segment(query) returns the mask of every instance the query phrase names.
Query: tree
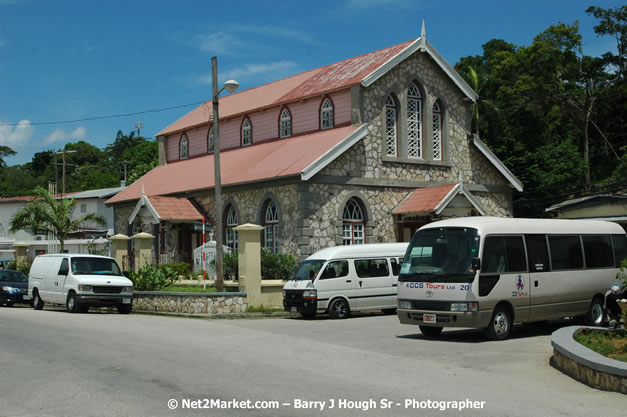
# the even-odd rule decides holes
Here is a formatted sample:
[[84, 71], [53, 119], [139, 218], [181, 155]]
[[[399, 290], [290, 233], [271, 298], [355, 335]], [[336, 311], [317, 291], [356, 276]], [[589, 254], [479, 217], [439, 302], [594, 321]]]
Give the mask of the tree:
[[2, 167], [6, 166], [6, 164], [3, 158], [7, 156], [11, 156], [17, 154], [14, 150], [9, 147], [5, 146], [0, 146], [0, 167]]
[[76, 219], [72, 219], [72, 214], [76, 205], [75, 199], [56, 199], [42, 187], [37, 187], [34, 191], [38, 198], [16, 213], [11, 220], [9, 229], [13, 232], [30, 229], [34, 234], [39, 230], [43, 230], [55, 234], [59, 240], [61, 252], [64, 252], [64, 242], [69, 234], [79, 231], [84, 224], [95, 224], [101, 226], [106, 226], [106, 221], [104, 216], [94, 213], [88, 213], [83, 215]]

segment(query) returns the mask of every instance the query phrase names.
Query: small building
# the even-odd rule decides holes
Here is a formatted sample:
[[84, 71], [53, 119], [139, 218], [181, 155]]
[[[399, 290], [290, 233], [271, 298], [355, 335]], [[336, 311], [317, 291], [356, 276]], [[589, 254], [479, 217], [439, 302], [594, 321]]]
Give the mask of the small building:
[[611, 221], [620, 224], [627, 232], [627, 194], [621, 193], [604, 193], [593, 195], [567, 200], [554, 205], [546, 209], [546, 212], [558, 218], [569, 219], [589, 219]]
[[[264, 226], [263, 245], [273, 251], [296, 255], [302, 259], [320, 249], [333, 245], [407, 241], [416, 229], [427, 222], [448, 217], [475, 215], [512, 216], [512, 192], [523, 190], [522, 184], [471, 130], [471, 107], [478, 96], [427, 40], [424, 24], [422, 34], [415, 39], [220, 98], [220, 145], [223, 204], [221, 210], [224, 244], [237, 248], [237, 224], [252, 223]], [[192, 249], [200, 245], [201, 236], [197, 223], [203, 216], [210, 225], [214, 214], [214, 145], [212, 104], [209, 100], [158, 133], [160, 165], [108, 201], [115, 211], [115, 232], [130, 235], [141, 229], [155, 234], [155, 251], [164, 255], [175, 249], [183, 261], [191, 262]]]

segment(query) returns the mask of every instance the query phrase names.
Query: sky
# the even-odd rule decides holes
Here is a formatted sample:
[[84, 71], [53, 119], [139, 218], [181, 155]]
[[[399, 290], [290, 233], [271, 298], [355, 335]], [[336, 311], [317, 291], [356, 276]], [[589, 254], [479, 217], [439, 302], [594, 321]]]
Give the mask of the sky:
[[597, 36], [593, 31], [596, 20], [584, 12], [590, 4], [606, 8], [621, 7], [622, 1], [604, 0], [319, 0], [196, 1], [134, 0], [117, 1], [63, 0], [0, 0], [0, 144], [12, 148], [18, 154], [4, 158], [8, 166], [29, 163], [36, 152], [62, 149], [66, 143], [84, 140], [102, 149], [114, 141], [118, 130], [130, 133], [141, 122], [141, 135], [150, 138], [211, 97], [211, 56], [217, 56], [220, 82], [235, 78], [240, 84], [240, 91], [338, 61], [401, 43], [419, 37], [424, 19], [428, 39], [452, 66], [462, 57], [482, 54], [482, 45], [492, 39], [501, 39], [519, 46], [530, 45], [535, 36], [553, 24], [579, 22], [584, 54], [596, 56], [616, 48], [613, 38]]

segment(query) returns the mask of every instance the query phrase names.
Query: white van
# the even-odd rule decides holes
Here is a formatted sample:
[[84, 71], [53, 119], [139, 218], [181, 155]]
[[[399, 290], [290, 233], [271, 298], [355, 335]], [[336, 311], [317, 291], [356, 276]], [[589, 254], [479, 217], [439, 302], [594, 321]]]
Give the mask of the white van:
[[68, 312], [86, 312], [90, 306], [116, 306], [120, 314], [129, 314], [132, 309], [132, 282], [122, 274], [121, 269], [113, 258], [93, 255], [62, 254], [40, 255], [35, 258], [30, 270], [28, 292], [31, 297], [34, 309], [38, 310], [42, 309], [45, 303], [65, 305]]
[[348, 317], [351, 311], [380, 310], [387, 314], [394, 314], [397, 306], [396, 286], [400, 269], [408, 243], [388, 243], [384, 244], [373, 244], [338, 246], [321, 250], [306, 258], [283, 288], [283, 302], [285, 311], [301, 313], [303, 317], [312, 318], [318, 313], [328, 312], [330, 317], [340, 319]]

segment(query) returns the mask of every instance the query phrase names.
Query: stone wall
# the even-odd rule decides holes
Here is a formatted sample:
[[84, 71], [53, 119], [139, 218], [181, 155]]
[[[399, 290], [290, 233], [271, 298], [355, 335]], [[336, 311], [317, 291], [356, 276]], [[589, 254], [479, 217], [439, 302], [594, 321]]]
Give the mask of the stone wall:
[[248, 306], [245, 293], [224, 293], [220, 294], [210, 293], [205, 294], [195, 293], [179, 293], [141, 292], [135, 291], [133, 294], [133, 311], [160, 312], [181, 313], [194, 314], [218, 314], [241, 313], [246, 312]]
[[618, 375], [614, 375], [590, 368], [562, 354], [555, 349], [551, 361], [551, 365], [573, 378], [594, 388], [609, 391], [620, 392], [627, 395], [627, 378]]

